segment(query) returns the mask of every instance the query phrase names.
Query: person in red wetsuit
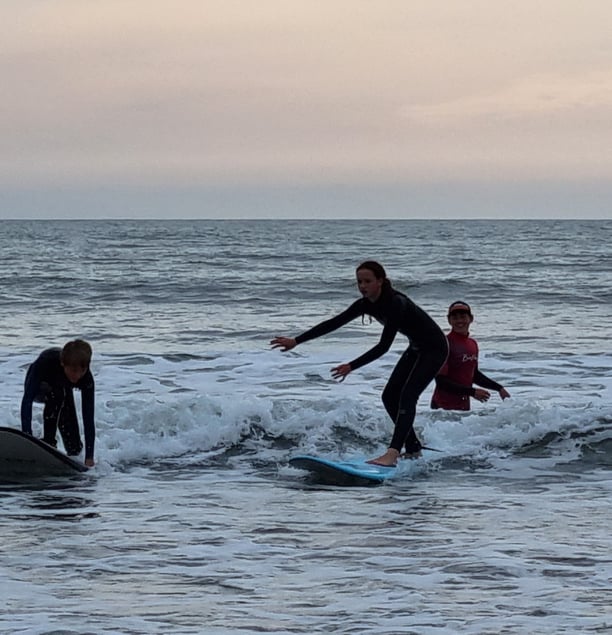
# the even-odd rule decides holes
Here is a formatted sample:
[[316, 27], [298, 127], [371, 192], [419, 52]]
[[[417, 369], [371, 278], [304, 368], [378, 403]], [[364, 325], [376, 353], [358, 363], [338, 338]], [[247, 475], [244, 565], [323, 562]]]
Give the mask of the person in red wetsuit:
[[[448, 320], [452, 330], [446, 335], [449, 343], [449, 354], [446, 362], [436, 377], [436, 387], [432, 396], [431, 405], [433, 409], [457, 410], [470, 411], [470, 396], [481, 402], [487, 402], [491, 395], [490, 390], [498, 392], [502, 400], [511, 396], [503, 386], [492, 380], [478, 369], [478, 355], [479, 351], [477, 342], [469, 336], [469, 328], [474, 319], [469, 305], [461, 300], [451, 304], [448, 310]], [[480, 387], [474, 389], [473, 383]]]

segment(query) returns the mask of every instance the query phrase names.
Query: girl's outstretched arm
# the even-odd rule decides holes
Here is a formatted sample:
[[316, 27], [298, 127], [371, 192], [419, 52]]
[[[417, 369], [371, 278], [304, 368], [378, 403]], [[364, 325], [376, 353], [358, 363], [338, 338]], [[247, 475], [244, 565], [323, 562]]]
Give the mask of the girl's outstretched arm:
[[346, 363], [338, 366], [334, 368], [332, 368], [331, 373], [333, 378], [338, 379], [341, 383], [351, 371], [352, 369], [350, 364]]
[[295, 338], [280, 336], [276, 336], [270, 341], [270, 345], [274, 348], [279, 348], [283, 351], [287, 351], [293, 349], [297, 344]]

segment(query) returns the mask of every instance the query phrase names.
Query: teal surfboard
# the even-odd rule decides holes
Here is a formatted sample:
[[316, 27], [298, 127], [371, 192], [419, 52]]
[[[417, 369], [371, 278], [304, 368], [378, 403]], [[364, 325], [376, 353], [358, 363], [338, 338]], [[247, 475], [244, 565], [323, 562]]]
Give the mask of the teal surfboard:
[[397, 473], [397, 467], [385, 467], [367, 463], [365, 459], [337, 460], [309, 455], [297, 455], [289, 458], [289, 464], [293, 467], [308, 471], [317, 480], [328, 484], [343, 485], [365, 485], [380, 484]]

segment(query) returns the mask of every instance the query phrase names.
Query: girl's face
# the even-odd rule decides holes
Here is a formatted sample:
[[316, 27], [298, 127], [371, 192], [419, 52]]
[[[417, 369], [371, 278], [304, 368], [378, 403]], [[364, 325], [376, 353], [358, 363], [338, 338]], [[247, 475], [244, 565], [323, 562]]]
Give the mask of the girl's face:
[[356, 273], [358, 288], [361, 294], [367, 299], [372, 302], [375, 302], [380, 296], [383, 284], [383, 279], [376, 278], [375, 274], [369, 269], [361, 268]]

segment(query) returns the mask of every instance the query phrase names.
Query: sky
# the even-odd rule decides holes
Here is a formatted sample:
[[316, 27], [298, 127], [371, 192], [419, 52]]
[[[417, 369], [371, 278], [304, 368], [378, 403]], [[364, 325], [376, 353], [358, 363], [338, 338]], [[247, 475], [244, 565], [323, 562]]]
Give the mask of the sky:
[[612, 2], [606, 0], [147, 0], [2, 0], [0, 7], [0, 218], [211, 217], [326, 218], [612, 218]]

